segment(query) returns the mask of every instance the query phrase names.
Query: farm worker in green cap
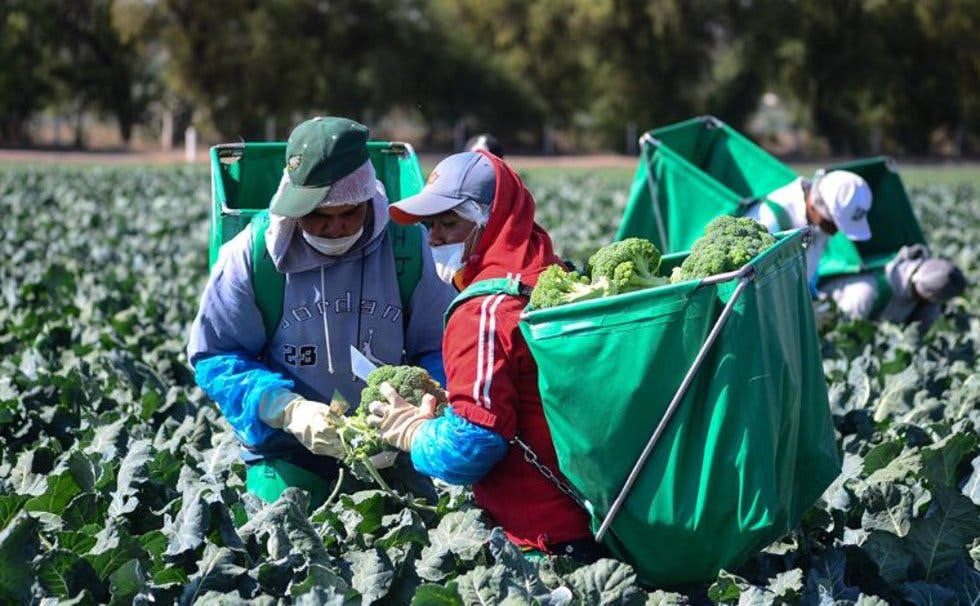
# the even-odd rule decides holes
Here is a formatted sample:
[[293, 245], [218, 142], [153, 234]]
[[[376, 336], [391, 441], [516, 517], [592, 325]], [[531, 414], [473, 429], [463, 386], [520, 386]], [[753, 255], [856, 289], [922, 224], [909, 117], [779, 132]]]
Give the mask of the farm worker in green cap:
[[[606, 553], [590, 534], [588, 514], [563, 488], [554, 447], [539, 393], [537, 368], [517, 323], [531, 289], [544, 269], [560, 263], [547, 232], [534, 221], [534, 200], [520, 179], [501, 159], [485, 151], [452, 154], [435, 168], [422, 192], [390, 206], [391, 218], [402, 224], [412, 224], [454, 209], [475, 208], [475, 229], [465, 240], [465, 250], [451, 280], [460, 292], [447, 314], [443, 351], [447, 370], [449, 406], [444, 414], [434, 417], [432, 402], [415, 408], [382, 383], [387, 402], [371, 402], [369, 421], [379, 427], [385, 441], [410, 454], [414, 467], [421, 472], [454, 484], [472, 484], [476, 501], [515, 544], [529, 551], [570, 555], [581, 560], [594, 560]], [[517, 439], [534, 451], [541, 466], [531, 465]]]
[[341, 400], [357, 404], [363, 384], [351, 371], [351, 345], [379, 364], [410, 363], [424, 367], [435, 379], [444, 381], [441, 352], [442, 315], [455, 293], [437, 277], [426, 242], [420, 247], [421, 275], [406, 305], [402, 301], [389, 229], [388, 202], [368, 155], [368, 128], [349, 119], [319, 116], [295, 127], [287, 143], [282, 179], [270, 205], [270, 224], [265, 234], [267, 251], [276, 272], [284, 275], [281, 318], [269, 337], [253, 289], [252, 229], [246, 229], [224, 245], [210, 275], [191, 332], [188, 353], [198, 384], [217, 404], [239, 438], [247, 468], [247, 489], [270, 502], [289, 486], [299, 486], [311, 493], [313, 506], [323, 501], [335, 482], [342, 449], [330, 416], [342, 408]]
[[821, 290], [828, 293], [844, 316], [853, 319], [871, 319], [903, 324], [919, 322], [923, 330], [927, 330], [939, 315], [944, 304], [965, 291], [966, 281], [963, 272], [948, 259], [931, 257], [925, 246], [917, 244], [903, 247], [894, 258], [887, 264], [883, 275], [863, 274], [834, 278], [821, 285]]

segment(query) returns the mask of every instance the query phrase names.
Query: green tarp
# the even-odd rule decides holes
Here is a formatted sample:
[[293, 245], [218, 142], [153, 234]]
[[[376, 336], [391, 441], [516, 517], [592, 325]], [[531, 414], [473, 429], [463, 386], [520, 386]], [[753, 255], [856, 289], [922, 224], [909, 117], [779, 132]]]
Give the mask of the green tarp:
[[[650, 239], [665, 253], [688, 250], [710, 220], [722, 214], [737, 215], [772, 191], [798, 177], [793, 170], [729, 126], [711, 116], [704, 116], [652, 130], [641, 139], [642, 150], [622, 222], [616, 236], [617, 240], [636, 236]], [[875, 270], [884, 266], [903, 245], [925, 242], [902, 181], [889, 158], [877, 157], [829, 166], [826, 170], [844, 169], [861, 174], [872, 189], [874, 202], [868, 218], [873, 234], [869, 242], [854, 244], [841, 235], [831, 238], [818, 270], [821, 277]]]
[[641, 141], [642, 150], [638, 167], [631, 187], [629, 200], [616, 240], [632, 237], [649, 238], [664, 254], [688, 250], [713, 218], [723, 214], [737, 214], [766, 194], [794, 180], [797, 176], [793, 171], [733, 129], [711, 116], [696, 118], [650, 131]]
[[[841, 470], [830, 415], [818, 341], [805, 273], [802, 231], [786, 236], [751, 263], [756, 273], [734, 305], [731, 314], [650, 456], [604, 539], [613, 552], [633, 565], [644, 582], [659, 585], [709, 581], [722, 568], [731, 568], [793, 527]], [[563, 474], [593, 507], [596, 528], [601, 523], [736, 286], [733, 280], [715, 285], [693, 281], [588, 302], [527, 313], [520, 326], [539, 368], [540, 391]], [[679, 263], [685, 254], [666, 257], [664, 271]]]

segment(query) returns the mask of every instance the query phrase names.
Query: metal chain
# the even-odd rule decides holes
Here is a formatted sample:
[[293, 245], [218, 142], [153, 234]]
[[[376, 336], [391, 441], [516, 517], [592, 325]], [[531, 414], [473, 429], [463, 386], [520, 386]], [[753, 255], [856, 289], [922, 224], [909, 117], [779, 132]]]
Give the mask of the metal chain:
[[584, 509], [587, 509], [583, 501], [570, 485], [554, 473], [546, 466], [540, 462], [535, 452], [525, 443], [520, 438], [515, 436], [511, 443], [518, 445], [524, 452], [524, 460], [537, 469], [540, 473], [554, 484], [562, 492], [568, 496]]

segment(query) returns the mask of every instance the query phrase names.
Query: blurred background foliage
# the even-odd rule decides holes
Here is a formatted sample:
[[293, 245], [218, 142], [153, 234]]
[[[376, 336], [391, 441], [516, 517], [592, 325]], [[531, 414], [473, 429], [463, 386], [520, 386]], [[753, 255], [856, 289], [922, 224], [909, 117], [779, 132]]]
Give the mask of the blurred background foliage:
[[328, 113], [361, 119], [383, 136], [409, 135], [430, 149], [449, 149], [471, 133], [487, 130], [499, 135], [514, 151], [627, 151], [644, 130], [707, 112], [791, 154], [888, 154], [961, 156], [980, 153], [980, 2], [973, 0], [503, 0], [149, 0], [4, 0], [0, 5], [0, 146], [35, 146], [38, 117], [57, 116], [73, 134], [66, 143], [85, 147], [85, 118], [112, 122], [121, 142], [131, 143], [135, 129], [177, 140], [191, 124], [208, 140], [284, 138], [294, 124], [308, 115]]

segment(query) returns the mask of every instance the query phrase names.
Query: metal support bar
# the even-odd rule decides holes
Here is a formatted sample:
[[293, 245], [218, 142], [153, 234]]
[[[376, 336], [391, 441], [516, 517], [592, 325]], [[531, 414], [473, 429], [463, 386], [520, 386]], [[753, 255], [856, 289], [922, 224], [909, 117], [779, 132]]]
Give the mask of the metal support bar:
[[740, 199], [738, 203], [743, 213], [745, 209], [746, 209], [761, 201], [765, 196], [748, 196]]
[[713, 285], [737, 279], [744, 278], [754, 279], [754, 268], [749, 265], [744, 266], [744, 267], [734, 271], [707, 277], [700, 280], [700, 285]]
[[802, 229], [802, 235], [801, 237], [802, 247], [807, 250], [812, 243], [813, 239], [813, 231], [809, 226]]
[[656, 191], [656, 185], [653, 176], [652, 154], [647, 153], [649, 149], [660, 143], [647, 132], [640, 138], [641, 147], [646, 167], [646, 180], [651, 204], [653, 209], [661, 244], [664, 250], [670, 250], [668, 241]]
[[710, 115], [705, 115], [700, 117], [704, 122], [709, 129], [720, 128], [724, 126], [724, 122], [714, 116]]
[[224, 143], [215, 145], [214, 148], [217, 149], [219, 157], [236, 156], [240, 156], [244, 150], [245, 146], [244, 142], [236, 142], [234, 143]]
[[722, 276], [730, 276], [725, 279], [731, 279], [732, 274], [742, 274], [740, 282], [715, 323], [660, 421], [606, 515], [596, 534], [596, 542], [601, 541], [624, 502], [656, 444], [664, 432], [668, 423], [680, 404], [708, 353], [731, 314], [735, 304], [748, 284], [755, 278], [754, 268], [747, 266], [741, 270], [720, 276], [715, 276], [715, 281], [709, 282], [712, 278], [705, 279], [702, 283], [717, 283]]
[[395, 155], [402, 158], [414, 155], [414, 149], [411, 144], [399, 141], [390, 141], [388, 147], [381, 150], [381, 153]]
[[655, 147], [659, 147], [661, 145], [661, 141], [654, 137], [650, 132], [646, 132], [640, 137], [639, 142], [641, 147], [645, 144], [651, 145]]

